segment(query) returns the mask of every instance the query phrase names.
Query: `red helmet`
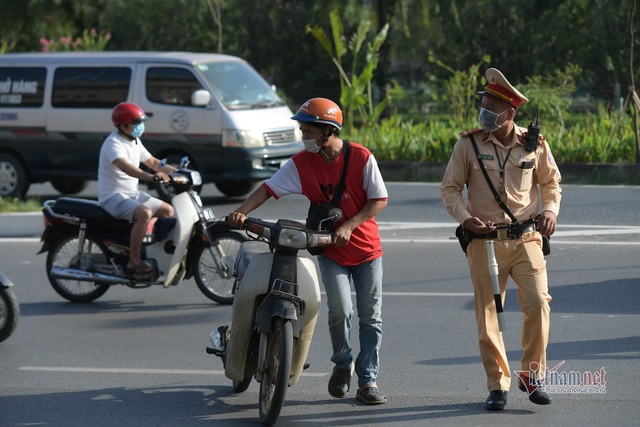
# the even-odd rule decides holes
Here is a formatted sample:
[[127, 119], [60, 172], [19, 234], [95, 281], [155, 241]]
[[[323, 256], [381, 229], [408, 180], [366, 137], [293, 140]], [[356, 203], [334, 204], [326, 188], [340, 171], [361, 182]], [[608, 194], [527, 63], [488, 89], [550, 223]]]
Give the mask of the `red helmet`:
[[148, 120], [148, 118], [141, 107], [133, 103], [124, 102], [115, 106], [112, 112], [112, 119], [114, 126], [118, 127], [122, 124], [128, 125], [135, 124]]
[[303, 103], [295, 115], [291, 117], [294, 120], [301, 122], [312, 122], [329, 124], [341, 129], [343, 121], [342, 113], [339, 106], [331, 100], [324, 98], [313, 98]]

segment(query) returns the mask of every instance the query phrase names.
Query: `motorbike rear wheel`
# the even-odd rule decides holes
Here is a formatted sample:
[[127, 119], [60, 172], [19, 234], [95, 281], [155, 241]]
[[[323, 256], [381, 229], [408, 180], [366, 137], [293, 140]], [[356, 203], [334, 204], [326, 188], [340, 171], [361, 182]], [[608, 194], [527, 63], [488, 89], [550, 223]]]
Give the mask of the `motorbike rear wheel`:
[[212, 242], [214, 252], [219, 258], [220, 263], [225, 266], [225, 271], [221, 271], [217, 268], [217, 264], [212, 257], [211, 253], [206, 245], [201, 245], [195, 248], [193, 270], [196, 283], [201, 292], [210, 299], [221, 304], [232, 304], [234, 296], [232, 292], [234, 283], [233, 270], [238, 251], [243, 243], [249, 239], [246, 236], [236, 232], [226, 231], [218, 233], [212, 235]]
[[90, 302], [102, 296], [109, 289], [110, 285], [96, 284], [92, 282], [64, 279], [53, 277], [52, 272], [53, 267], [77, 269], [91, 272], [94, 264], [107, 264], [107, 250], [99, 243], [86, 237], [82, 254], [78, 256], [78, 234], [70, 233], [64, 235], [52, 244], [47, 257], [46, 267], [49, 280], [55, 291], [64, 298], [73, 302]]
[[19, 305], [15, 296], [11, 289], [0, 286], [0, 342], [6, 340], [13, 332], [16, 328], [19, 316]]
[[268, 426], [272, 425], [277, 421], [284, 403], [288, 386], [291, 369], [293, 349], [293, 334], [291, 321], [280, 318], [276, 318], [272, 324], [271, 331], [268, 338], [266, 358], [264, 367], [265, 371], [263, 375], [260, 387], [259, 404], [260, 419], [263, 424]]

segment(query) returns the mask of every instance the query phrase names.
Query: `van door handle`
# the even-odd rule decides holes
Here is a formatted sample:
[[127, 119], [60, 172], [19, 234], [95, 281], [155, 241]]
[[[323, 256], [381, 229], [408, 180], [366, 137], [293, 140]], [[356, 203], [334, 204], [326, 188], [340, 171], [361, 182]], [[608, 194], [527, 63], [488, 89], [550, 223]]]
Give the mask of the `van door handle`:
[[154, 113], [152, 112], [146, 112], [145, 110], [145, 113], [147, 116], [151, 118], [152, 116], [153, 118]]

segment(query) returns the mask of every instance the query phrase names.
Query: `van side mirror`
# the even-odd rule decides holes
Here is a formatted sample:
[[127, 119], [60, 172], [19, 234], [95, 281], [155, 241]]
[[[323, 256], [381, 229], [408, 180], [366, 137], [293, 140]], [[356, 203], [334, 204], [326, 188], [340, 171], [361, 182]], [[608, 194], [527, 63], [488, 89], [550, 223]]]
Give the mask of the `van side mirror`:
[[191, 104], [194, 106], [207, 106], [209, 103], [211, 99], [211, 94], [206, 90], [201, 89], [196, 91], [192, 93], [191, 100]]

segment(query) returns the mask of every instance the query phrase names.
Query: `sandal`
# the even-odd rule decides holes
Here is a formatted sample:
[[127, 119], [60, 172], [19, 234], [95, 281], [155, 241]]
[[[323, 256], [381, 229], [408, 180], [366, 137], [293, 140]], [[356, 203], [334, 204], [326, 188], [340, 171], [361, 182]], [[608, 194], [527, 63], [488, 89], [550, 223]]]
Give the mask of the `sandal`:
[[125, 268], [125, 272], [129, 275], [145, 275], [149, 274], [153, 272], [153, 267], [143, 260], [136, 265], [132, 267], [131, 267], [127, 265]]
[[378, 388], [375, 384], [368, 384], [359, 388], [356, 395], [357, 399], [369, 405], [374, 405], [385, 404], [387, 401], [386, 396], [381, 393]]

